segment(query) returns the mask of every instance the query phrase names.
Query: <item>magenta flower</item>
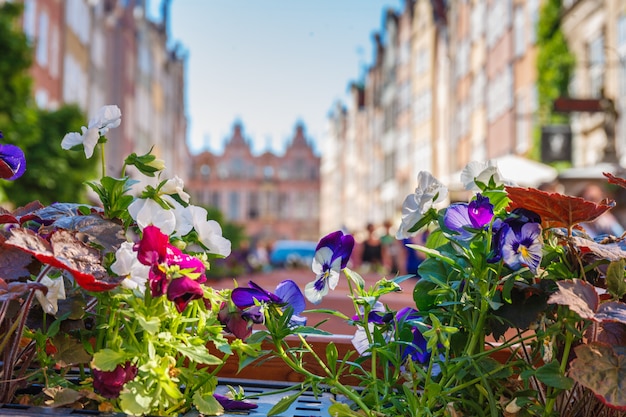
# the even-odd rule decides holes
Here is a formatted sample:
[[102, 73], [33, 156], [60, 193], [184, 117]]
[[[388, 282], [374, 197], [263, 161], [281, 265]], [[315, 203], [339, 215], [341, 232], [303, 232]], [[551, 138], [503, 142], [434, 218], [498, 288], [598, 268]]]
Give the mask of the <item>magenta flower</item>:
[[240, 400], [235, 400], [228, 397], [220, 394], [214, 393], [213, 396], [218, 401], [225, 411], [239, 411], [255, 409], [259, 406], [256, 404]]
[[[26, 169], [26, 162], [24, 153], [20, 148], [14, 145], [6, 144], [0, 144], [0, 178], [12, 181], [22, 176]], [[0, 139], [4, 138], [0, 131]]]
[[192, 300], [202, 298], [203, 294], [202, 284], [206, 281], [205, 266], [199, 259], [184, 253], [179, 249], [169, 243], [169, 238], [155, 226], [151, 225], [144, 228], [142, 240], [134, 246], [138, 253], [137, 258], [142, 264], [150, 266], [148, 279], [152, 296], [156, 297], [166, 294], [167, 299], [175, 303], [178, 311], [182, 312]]
[[125, 383], [134, 379], [137, 374], [137, 367], [129, 362], [127, 362], [123, 365], [119, 364], [113, 371], [103, 371], [96, 369], [92, 369], [93, 377], [93, 384], [94, 390], [104, 397], [111, 399], [118, 397]]
[[452, 235], [461, 240], [468, 240], [474, 237], [477, 230], [482, 229], [490, 223], [493, 217], [493, 207], [488, 198], [483, 196], [479, 193], [476, 198], [469, 203], [458, 203], [450, 205], [444, 214], [443, 221], [445, 226]]

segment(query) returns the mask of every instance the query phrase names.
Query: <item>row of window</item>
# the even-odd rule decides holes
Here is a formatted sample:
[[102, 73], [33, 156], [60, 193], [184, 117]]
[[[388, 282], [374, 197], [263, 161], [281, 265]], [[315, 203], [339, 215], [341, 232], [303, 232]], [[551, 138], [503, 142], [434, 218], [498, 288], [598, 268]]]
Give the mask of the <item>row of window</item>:
[[269, 216], [280, 219], [297, 219], [318, 218], [319, 197], [318, 193], [302, 192], [288, 193], [284, 192], [278, 193], [273, 191], [261, 192], [242, 192], [234, 190], [221, 192], [204, 190], [199, 196], [193, 198], [205, 205], [215, 207], [224, 213], [230, 221], [240, 221], [264, 218]]
[[[236, 158], [230, 161], [218, 164], [215, 176], [220, 179], [232, 178], [241, 179], [257, 179], [261, 178], [271, 180], [271, 179], [288, 180], [317, 180], [319, 177], [319, 166], [308, 164], [301, 160], [296, 160], [289, 166], [281, 166], [276, 171], [275, 167], [268, 165], [261, 167], [254, 165], [246, 165], [240, 158]], [[203, 178], [208, 179], [213, 175], [211, 168], [208, 164], [202, 164], [198, 171]]]

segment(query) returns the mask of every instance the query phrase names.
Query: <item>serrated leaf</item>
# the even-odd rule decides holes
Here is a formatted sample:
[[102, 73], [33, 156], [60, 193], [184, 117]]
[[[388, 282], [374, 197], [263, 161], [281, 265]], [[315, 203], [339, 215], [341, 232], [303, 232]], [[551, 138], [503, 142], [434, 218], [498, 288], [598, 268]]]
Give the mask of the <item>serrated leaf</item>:
[[288, 410], [291, 405], [299, 398], [302, 392], [297, 392], [297, 393], [284, 397], [279, 400], [276, 405], [275, 405], [268, 411], [267, 416], [274, 416], [282, 413]]
[[610, 302], [602, 303], [596, 312], [595, 319], [599, 321], [608, 322], [618, 322], [626, 325], [626, 304], [621, 302], [615, 301]]
[[338, 353], [337, 348], [333, 342], [332, 341], [327, 344], [326, 349], [326, 362], [329, 368], [333, 374], [334, 376], [336, 373], [336, 368], [338, 356]]
[[198, 363], [210, 365], [218, 365], [222, 363], [221, 359], [209, 353], [205, 346], [189, 346], [181, 344], [176, 345], [177, 350], [191, 360]]
[[291, 330], [293, 334], [318, 335], [323, 335], [328, 336], [332, 335], [332, 333], [322, 330], [321, 329], [309, 326], [300, 326]]
[[110, 277], [101, 262], [101, 256], [98, 250], [86, 245], [69, 232], [64, 230], [58, 230], [52, 233], [48, 241], [29, 229], [13, 228], [11, 232], [11, 237], [5, 241], [5, 245], [17, 248], [30, 254], [43, 263], [70, 272], [80, 286], [89, 291], [105, 291], [115, 288], [123, 277]]
[[113, 371], [117, 365], [122, 363], [126, 360], [126, 356], [123, 352], [119, 352], [109, 349], [102, 349], [94, 354], [93, 358], [91, 363], [93, 367], [102, 371]]
[[558, 291], [550, 296], [547, 303], [554, 304], [567, 305], [570, 309], [578, 314], [582, 319], [593, 319], [599, 304], [599, 297], [594, 287], [590, 284], [579, 279], [563, 280], [557, 281]]
[[616, 204], [610, 201], [609, 204], [597, 203], [578, 197], [543, 191], [534, 188], [514, 187], [506, 186], [505, 188], [511, 201], [507, 210], [512, 210], [516, 208], [522, 208], [533, 211], [541, 217], [543, 228], [562, 227], [569, 229], [580, 223], [594, 220], [598, 217], [612, 208]]
[[200, 413], [211, 416], [216, 415], [220, 415], [224, 413], [224, 409], [214, 396], [211, 394], [203, 394], [198, 391], [193, 394], [193, 403], [196, 408]]
[[626, 347], [621, 346], [613, 347], [607, 344], [594, 342], [595, 343], [580, 345], [575, 348], [576, 358], [572, 361], [569, 372], [570, 377], [595, 393], [598, 398], [611, 407], [626, 411], [626, 390], [624, 386], [626, 379]]

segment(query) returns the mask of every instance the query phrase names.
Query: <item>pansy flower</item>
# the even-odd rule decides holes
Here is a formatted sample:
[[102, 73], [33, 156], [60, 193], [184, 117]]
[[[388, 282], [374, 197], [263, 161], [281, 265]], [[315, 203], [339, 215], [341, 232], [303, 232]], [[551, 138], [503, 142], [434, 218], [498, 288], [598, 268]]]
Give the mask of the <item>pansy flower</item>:
[[297, 284], [291, 280], [285, 280], [278, 284], [274, 293], [267, 291], [251, 280], [248, 287], [239, 287], [232, 290], [231, 299], [234, 309], [225, 303], [222, 308], [218, 317], [228, 331], [244, 340], [251, 332], [252, 325], [264, 323], [265, 319], [265, 311], [268, 306], [279, 307], [292, 307], [292, 316], [289, 321], [294, 325], [305, 325], [306, 319], [298, 315], [305, 309], [305, 299]]
[[94, 368], [92, 370], [94, 390], [104, 397], [111, 399], [119, 397], [119, 395], [125, 383], [135, 378], [138, 372], [137, 367], [129, 362], [124, 363], [126, 364], [118, 364], [113, 371], [104, 371]]
[[422, 170], [418, 175], [418, 186], [413, 194], [408, 195], [403, 202], [401, 224], [396, 234], [396, 238], [400, 240], [416, 235], [417, 231], [412, 232], [408, 231], [419, 222], [427, 211], [435, 204], [444, 201], [448, 193], [448, 189], [430, 173]]
[[[7, 144], [0, 144], [0, 178], [11, 181], [20, 177], [24, 174], [26, 167], [26, 160], [23, 151], [18, 146]], [[0, 139], [4, 138], [0, 131]]]
[[82, 144], [84, 149], [85, 154], [88, 159], [92, 156], [95, 148], [101, 135], [105, 135], [109, 129], [114, 128], [119, 126], [121, 122], [121, 112], [118, 106], [114, 105], [108, 105], [99, 109], [97, 113], [90, 119], [87, 127], [81, 126], [81, 133], [74, 132], [67, 133], [62, 140], [61, 147], [66, 150]]
[[258, 405], [247, 401], [239, 400], [234, 399], [220, 394], [214, 393], [213, 396], [220, 404], [225, 411], [243, 411], [250, 410], [258, 408]]
[[318, 243], [312, 265], [312, 270], [316, 275], [316, 279], [305, 286], [305, 295], [308, 300], [314, 304], [320, 303], [323, 297], [328, 293], [329, 289], [335, 289], [339, 279], [339, 272], [346, 267], [354, 246], [354, 239], [352, 235], [345, 235], [340, 230], [329, 234], [321, 239]]
[[494, 212], [494, 206], [490, 203], [489, 198], [478, 193], [475, 199], [468, 203], [456, 203], [449, 206], [443, 217], [443, 221], [446, 228], [460, 240], [470, 240], [475, 234], [473, 230], [482, 229], [490, 223], [493, 218]]
[[475, 191], [481, 191], [480, 187], [477, 184], [477, 182], [488, 184], [492, 179], [496, 186], [507, 184], [511, 184], [510, 181], [505, 180], [499, 170], [495, 161], [490, 159], [487, 163], [483, 162], [475, 161], [468, 163], [461, 173], [461, 182], [466, 190]]
[[508, 267], [515, 270], [520, 268], [526, 266], [535, 274], [541, 262], [543, 246], [541, 222], [540, 217], [531, 211], [523, 209], [517, 209], [512, 212], [508, 218], [494, 225], [494, 233], [493, 246], [495, 250], [494, 256], [488, 261], [493, 262], [502, 259]]
[[179, 312], [183, 312], [189, 302], [203, 297], [203, 289], [201, 285], [206, 281], [205, 268], [201, 260], [185, 253], [169, 243], [169, 238], [156, 227], [151, 225], [146, 227], [143, 231], [143, 236], [140, 242], [134, 246], [138, 253], [137, 258], [142, 264], [150, 266], [148, 278], [152, 296], [157, 297], [165, 294], [169, 300], [174, 302]]
[[[402, 361], [409, 357], [414, 361], [424, 364], [430, 360], [430, 353], [427, 349], [427, 341], [416, 326], [412, 325], [411, 322], [420, 319], [421, 316], [418, 311], [410, 307], [406, 307], [398, 311], [395, 315], [387, 311], [381, 303], [377, 303], [368, 316], [368, 321], [369, 333], [372, 334], [377, 326], [388, 326], [387, 330], [382, 330], [383, 339], [388, 343], [400, 339], [393, 333], [402, 335], [407, 327], [410, 332], [410, 340], [403, 340], [400, 347]], [[358, 353], [362, 355], [367, 354], [367, 350], [371, 347], [371, 343], [365, 330], [362, 326], [359, 326], [352, 339], [352, 343]]]

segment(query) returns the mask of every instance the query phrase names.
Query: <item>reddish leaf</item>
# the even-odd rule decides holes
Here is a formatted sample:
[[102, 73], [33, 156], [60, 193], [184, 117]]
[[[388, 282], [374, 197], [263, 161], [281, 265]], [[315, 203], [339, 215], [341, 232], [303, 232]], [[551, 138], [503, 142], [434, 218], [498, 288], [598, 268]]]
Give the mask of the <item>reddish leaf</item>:
[[80, 286], [89, 291], [104, 291], [109, 290], [117, 286], [121, 278], [113, 278], [108, 275], [106, 269], [102, 266], [99, 251], [82, 243], [72, 233], [62, 230], [53, 232], [49, 242], [37, 234], [27, 229], [17, 229], [11, 229], [12, 235], [4, 244], [15, 247], [31, 254], [41, 262], [70, 272]]
[[558, 193], [547, 192], [532, 188], [516, 187], [507, 186], [505, 188], [511, 201], [508, 208], [510, 210], [517, 208], [524, 208], [533, 211], [541, 217], [543, 228], [560, 227], [571, 228], [579, 223], [592, 221], [610, 209], [615, 205], [614, 200], [607, 204], [601, 203], [600, 204], [589, 201], [582, 198], [565, 195]]
[[626, 410], [626, 392], [623, 388], [623, 382], [626, 378], [626, 348], [622, 346], [613, 346], [595, 342], [590, 344], [583, 344], [575, 347], [576, 358], [571, 362], [569, 376], [577, 382], [593, 391], [597, 398], [609, 407], [620, 410]]
[[[31, 274], [28, 268], [33, 262], [38, 262], [29, 254], [21, 250], [0, 243], [0, 275], [5, 279], [9, 281], [14, 281], [20, 279], [18, 278], [30, 277]], [[4, 237], [0, 236], [0, 242], [4, 242], [5, 241]]]
[[619, 186], [623, 188], [626, 188], [626, 179], [624, 179], [614, 176], [613, 174], [604, 172], [603, 175], [608, 178], [608, 182]]
[[600, 300], [595, 288], [590, 284], [579, 279], [565, 280], [555, 282], [560, 289], [549, 297], [548, 303], [552, 304], [567, 305], [570, 309], [578, 314], [582, 319], [594, 319]]
[[616, 301], [612, 301], [610, 302], [602, 303], [596, 313], [596, 320], [604, 322], [618, 322], [626, 325], [626, 304]]
[[624, 251], [618, 243], [612, 243], [602, 244], [591, 240], [576, 236], [573, 236], [571, 241], [581, 252], [583, 255], [587, 254], [591, 254], [600, 259], [605, 259], [611, 261], [617, 261], [626, 258], [626, 251]]
[[110, 252], [115, 252], [126, 239], [124, 234], [124, 230], [121, 225], [107, 219], [102, 218], [99, 214], [90, 214], [88, 215], [82, 215], [64, 216], [57, 219], [49, 226], [44, 226], [39, 230], [39, 234], [46, 235], [57, 229], [63, 229], [71, 231], [76, 231], [81, 233], [81, 237], [84, 236], [85, 240], [95, 244], [102, 248], [105, 253]]
[[[618, 322], [602, 322], [597, 327], [597, 341], [605, 343], [616, 346], [626, 346], [626, 325]], [[587, 333], [587, 337], [592, 337], [593, 327], [590, 327]]]
[[32, 218], [32, 213], [45, 207], [38, 201], [33, 201], [22, 207], [20, 207], [11, 212], [10, 212], [5, 209], [0, 209], [0, 224], [15, 223], [22, 223]]

